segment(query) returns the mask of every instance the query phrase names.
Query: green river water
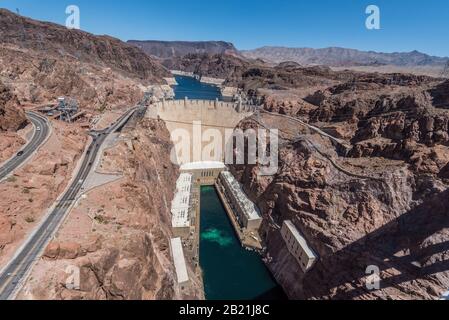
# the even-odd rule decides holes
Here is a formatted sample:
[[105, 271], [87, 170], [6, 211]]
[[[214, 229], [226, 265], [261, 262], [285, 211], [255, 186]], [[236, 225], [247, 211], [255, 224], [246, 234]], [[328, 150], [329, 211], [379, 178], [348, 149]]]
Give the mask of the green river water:
[[274, 280], [258, 253], [246, 250], [241, 245], [237, 236], [214, 187], [203, 187], [201, 191], [201, 230], [200, 253], [200, 264], [203, 271], [206, 299], [211, 300], [254, 300], [259, 299], [270, 300], [285, 299], [283, 292]]

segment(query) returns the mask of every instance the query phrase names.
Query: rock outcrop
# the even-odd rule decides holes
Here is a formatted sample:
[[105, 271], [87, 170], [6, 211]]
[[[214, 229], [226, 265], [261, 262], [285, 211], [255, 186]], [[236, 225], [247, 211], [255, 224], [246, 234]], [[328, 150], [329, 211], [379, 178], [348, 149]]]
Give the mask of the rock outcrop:
[[449, 80], [447, 80], [429, 91], [433, 99], [433, 103], [437, 106], [445, 108], [449, 108], [449, 93], [448, 95], [449, 89]]
[[42, 104], [52, 102], [59, 96], [70, 96], [77, 99], [82, 108], [101, 110], [121, 105], [132, 105], [139, 101], [143, 95], [144, 87], [150, 84], [160, 84], [164, 83], [163, 77], [169, 77], [169, 72], [138, 48], [107, 36], [97, 36], [78, 30], [71, 30], [59, 25], [37, 21], [16, 15], [6, 10], [0, 9], [0, 79], [13, 87], [21, 102], [29, 104]]
[[[262, 126], [279, 129], [282, 137], [279, 159], [279, 171], [272, 177], [259, 177], [260, 166], [248, 165], [231, 167], [248, 194], [260, 208], [265, 219], [261, 232], [267, 245], [267, 265], [292, 299], [438, 299], [449, 287], [449, 269], [446, 262], [449, 252], [446, 244], [449, 238], [448, 189], [449, 142], [448, 114], [438, 101], [444, 101], [448, 93], [441, 90], [441, 81], [433, 78], [397, 74], [387, 75], [354, 74], [354, 78], [304, 96], [298, 94], [296, 102], [269, 93], [264, 97], [265, 109], [272, 112], [296, 117], [320, 127], [352, 146], [348, 153], [343, 153], [328, 139], [289, 119], [266, 114], [243, 121], [239, 126], [244, 129]], [[307, 273], [303, 273], [287, 249], [278, 229], [284, 220], [292, 220], [319, 256], [318, 264]], [[380, 269], [380, 290], [369, 290], [365, 284], [370, 280], [366, 271], [370, 265]], [[435, 88], [439, 93], [438, 99], [433, 95]]]
[[179, 58], [169, 59], [164, 61], [164, 65], [170, 69], [191, 72], [203, 76], [226, 79], [225, 85], [243, 88], [247, 92], [254, 91], [261, 88], [284, 90], [290, 88], [300, 88], [324, 85], [327, 86], [338, 83], [338, 80], [351, 79], [351, 73], [339, 72], [334, 72], [327, 67], [316, 66], [312, 67], [303, 67], [297, 64], [288, 63], [284, 63], [274, 67], [265, 63], [262, 61], [245, 59], [234, 55], [224, 54], [190, 54]]
[[[283, 132], [299, 132], [303, 139], [295, 139], [282, 134], [284, 143], [280, 151], [278, 173], [271, 177], [259, 177], [259, 166], [234, 166], [232, 170], [244, 185], [244, 189], [260, 208], [265, 220], [261, 231], [267, 246], [268, 266], [291, 299], [436, 299], [449, 287], [449, 271], [443, 263], [448, 252], [444, 245], [449, 237], [449, 218], [447, 210], [447, 185], [443, 184], [435, 176], [424, 176], [410, 168], [402, 161], [395, 161], [382, 158], [364, 158], [350, 159], [339, 157], [330, 141], [284, 120], [278, 122], [264, 115], [257, 123], [263, 122], [281, 128]], [[278, 229], [284, 220], [291, 220], [303, 234], [319, 257], [319, 263], [305, 275], [288, 251]], [[372, 291], [366, 288], [367, 275], [364, 271], [373, 264], [381, 270], [381, 289]], [[241, 123], [242, 128], [254, 128], [255, 123], [250, 119]]]
[[5, 131], [9, 131], [14, 132], [26, 126], [28, 122], [26, 118], [25, 113], [20, 104], [16, 96], [12, 93], [10, 89], [0, 82], [0, 132]]
[[191, 41], [161, 41], [149, 40], [143, 41], [131, 40], [127, 43], [134, 45], [142, 50], [149, 55], [162, 59], [177, 58], [190, 54], [231, 54], [238, 55], [239, 53], [232, 43], [221, 41], [197, 41], [199, 42]]
[[357, 78], [350, 82], [341, 84], [313, 94], [304, 99], [316, 106], [306, 117], [309, 122], [324, 123], [328, 126], [348, 128], [349, 124], [353, 128], [353, 132], [346, 135], [354, 147], [348, 154], [353, 157], [380, 157], [395, 160], [402, 160], [412, 165], [414, 169], [423, 173], [437, 174], [447, 162], [449, 139], [449, 114], [437, 104], [429, 93], [441, 86], [440, 81], [430, 78], [405, 75], [389, 75], [375, 78], [364, 76]]

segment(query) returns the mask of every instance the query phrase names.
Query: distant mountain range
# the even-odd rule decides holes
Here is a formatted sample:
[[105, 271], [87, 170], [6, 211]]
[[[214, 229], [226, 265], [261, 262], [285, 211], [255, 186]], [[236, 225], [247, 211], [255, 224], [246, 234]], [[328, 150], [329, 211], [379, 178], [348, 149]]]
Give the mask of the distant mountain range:
[[238, 51], [232, 43], [221, 41], [203, 41], [199, 42], [177, 41], [143, 41], [131, 40], [127, 42], [136, 46], [145, 51], [148, 55], [162, 59], [167, 59], [171, 58], [182, 57], [188, 54], [208, 53], [209, 54], [238, 54]]
[[414, 67], [442, 67], [449, 62], [449, 58], [432, 56], [417, 51], [407, 52], [386, 53], [370, 51], [365, 51], [336, 47], [332, 47], [319, 49], [305, 48], [272, 47], [268, 46], [252, 50], [240, 51], [231, 43], [222, 41], [156, 41], [152, 40], [146, 41], [141, 41], [131, 40], [127, 42], [138, 47], [144, 51], [149, 55], [163, 60], [183, 57], [189, 54], [226, 54], [245, 59], [261, 59], [269, 63], [278, 64], [284, 62], [295, 62], [305, 66], [321, 65], [333, 67], [371, 67], [392, 66], [409, 68]]
[[297, 62], [302, 65], [324, 65], [334, 67], [367, 66], [377, 66], [388, 65], [408, 67], [421, 66], [439, 66], [448, 63], [449, 58], [445, 58], [432, 56], [416, 51], [400, 53], [385, 53], [369, 51], [359, 51], [359, 50], [334, 47], [320, 49], [304, 48], [270, 47], [263, 47], [254, 50], [242, 51], [241, 54], [247, 58], [256, 59], [262, 59], [269, 62], [278, 63], [289, 61]]

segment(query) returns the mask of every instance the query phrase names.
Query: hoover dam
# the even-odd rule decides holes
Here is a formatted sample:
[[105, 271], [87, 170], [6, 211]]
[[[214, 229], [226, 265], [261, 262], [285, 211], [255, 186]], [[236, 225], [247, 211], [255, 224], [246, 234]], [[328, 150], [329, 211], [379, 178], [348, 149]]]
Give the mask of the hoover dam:
[[[98, 6], [81, 3], [62, 6], [43, 0], [36, 6], [9, 0], [0, 5], [0, 295], [0, 300], [81, 301], [175, 301], [161, 312], [176, 317], [276, 316], [278, 310], [291, 313], [285, 303], [256, 300], [364, 301], [449, 300], [449, 59], [442, 42], [448, 4], [430, 12], [425, 5], [408, 6], [395, 25], [379, 21], [403, 9], [403, 5], [335, 6], [328, 10], [344, 20], [322, 19], [322, 9], [253, 4], [248, 7], [223, 2], [218, 5], [160, 3]], [[309, 21], [331, 21], [314, 31]], [[264, 15], [276, 21], [267, 31]], [[300, 48], [308, 36], [315, 47]], [[352, 40], [334, 48], [335, 38]], [[295, 32], [305, 33], [299, 44]], [[229, 15], [240, 23], [229, 23]], [[185, 41], [163, 41], [181, 37]], [[424, 13], [432, 19], [418, 19]], [[300, 308], [288, 302], [296, 313]]]
[[[178, 75], [176, 79], [179, 85], [175, 87], [175, 100], [161, 101], [151, 106], [147, 112], [147, 118], [160, 119], [165, 122], [176, 148], [176, 161], [180, 166], [182, 174], [178, 183], [178, 189], [189, 190], [189, 194], [178, 192], [172, 205], [173, 217], [179, 213], [181, 202], [189, 203], [185, 210], [181, 209], [182, 214], [173, 220], [174, 235], [181, 237], [172, 240], [172, 250], [178, 274], [178, 281], [181, 286], [188, 286], [190, 274], [184, 264], [191, 266], [202, 277], [206, 299], [210, 300], [225, 299], [285, 299], [284, 294], [266, 267], [259, 253], [244, 247], [241, 236], [232, 220], [232, 212], [226, 211], [223, 201], [220, 197], [216, 182], [223, 168], [223, 155], [203, 152], [214, 138], [224, 148], [230, 131], [233, 131], [240, 121], [253, 114], [256, 110], [255, 106], [220, 101], [222, 96], [216, 86], [201, 83], [193, 78]], [[187, 148], [192, 153], [192, 158], [187, 157], [181, 152]], [[188, 211], [187, 220], [183, 221], [184, 213]], [[186, 179], [191, 179], [192, 183], [185, 183]], [[182, 248], [178, 239], [182, 238]], [[195, 139], [202, 139], [200, 144]]]
[[[182, 88], [177, 90], [175, 100], [162, 101], [155, 104], [148, 110], [147, 116], [152, 119], [160, 119], [165, 122], [176, 148], [176, 160], [180, 165], [191, 162], [210, 161], [223, 161], [225, 146], [230, 134], [240, 121], [251, 115], [256, 111], [256, 107], [239, 103], [233, 103], [220, 101], [220, 92], [213, 86], [201, 84], [200, 90]], [[191, 86], [192, 82], [197, 80], [192, 79], [183, 85]], [[189, 99], [190, 96], [197, 97], [205, 97], [202, 99]], [[182, 86], [183, 81], [179, 79], [185, 77], [177, 77]], [[214, 150], [207, 150], [210, 145], [214, 146], [210, 148]], [[208, 92], [206, 87], [211, 87]]]

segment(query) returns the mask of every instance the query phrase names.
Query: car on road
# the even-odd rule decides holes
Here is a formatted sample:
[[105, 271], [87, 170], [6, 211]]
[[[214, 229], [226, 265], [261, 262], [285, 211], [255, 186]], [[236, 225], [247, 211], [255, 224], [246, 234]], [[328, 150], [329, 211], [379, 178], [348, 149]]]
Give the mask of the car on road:
[[24, 153], [24, 151], [20, 151], [17, 153], [17, 157], [21, 157]]
[[41, 128], [40, 127], [36, 127], [36, 131], [41, 131]]

